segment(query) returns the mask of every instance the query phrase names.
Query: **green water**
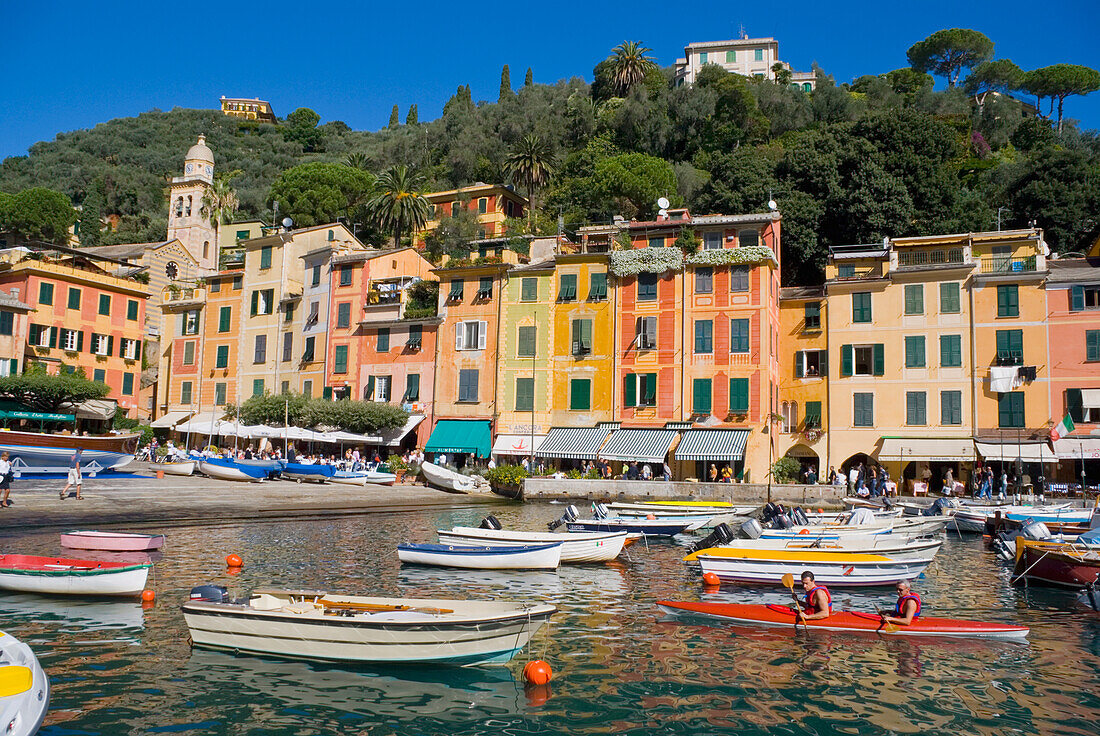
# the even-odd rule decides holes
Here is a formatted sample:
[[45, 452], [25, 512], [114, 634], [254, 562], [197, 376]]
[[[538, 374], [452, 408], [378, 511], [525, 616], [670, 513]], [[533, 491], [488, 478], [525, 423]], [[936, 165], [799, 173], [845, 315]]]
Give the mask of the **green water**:
[[[543, 734], [961, 734], [1095, 734], [1100, 707], [1100, 616], [1077, 609], [1070, 594], [1012, 588], [1007, 571], [975, 537], [952, 536], [916, 588], [924, 595], [926, 614], [1019, 622], [1033, 628], [1028, 644], [918, 641], [818, 632], [758, 631], [663, 621], [653, 602], [662, 598], [782, 602], [786, 591], [729, 587], [707, 595], [681, 559], [685, 548], [670, 543], [630, 548], [628, 557], [610, 565], [566, 567], [555, 573], [463, 572], [399, 567], [394, 549], [400, 541], [435, 541], [434, 529], [478, 522], [480, 511], [455, 510], [278, 523], [240, 523], [167, 529], [168, 544], [155, 569], [156, 606], [146, 611], [133, 602], [82, 602], [0, 593], [0, 627], [32, 645], [51, 678], [54, 697], [41, 734]], [[191, 650], [179, 606], [193, 585], [219, 582], [240, 593], [262, 585], [422, 597], [487, 597], [554, 602], [560, 609], [550, 625], [507, 667], [360, 670]], [[529, 505], [495, 511], [506, 527], [537, 529], [560, 512], [561, 506]], [[3, 552], [58, 554], [57, 534], [9, 534], [0, 540]], [[547, 690], [524, 691], [522, 665], [537, 656], [551, 663], [555, 678]], [[871, 593], [834, 591], [835, 605], [867, 609], [892, 601], [890, 588]], [[223, 558], [234, 551], [246, 560], [240, 575], [227, 576]]]

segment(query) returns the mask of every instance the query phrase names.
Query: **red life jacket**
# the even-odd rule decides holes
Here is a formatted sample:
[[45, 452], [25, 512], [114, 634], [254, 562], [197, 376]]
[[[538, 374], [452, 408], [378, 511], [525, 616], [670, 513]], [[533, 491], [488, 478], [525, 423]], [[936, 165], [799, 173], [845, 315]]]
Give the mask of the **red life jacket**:
[[914, 600], [916, 603], [916, 610], [913, 617], [914, 619], [920, 616], [922, 608], [922, 604], [920, 596], [911, 592], [910, 593], [899, 597], [895, 608], [894, 617], [905, 617], [904, 609], [905, 603], [908, 600]]
[[818, 585], [806, 593], [805, 598], [805, 605], [809, 613], [817, 613], [817, 608], [814, 602], [815, 593], [820, 590], [826, 592], [827, 604], [828, 609], [831, 613], [831, 595], [826, 587], [821, 585]]

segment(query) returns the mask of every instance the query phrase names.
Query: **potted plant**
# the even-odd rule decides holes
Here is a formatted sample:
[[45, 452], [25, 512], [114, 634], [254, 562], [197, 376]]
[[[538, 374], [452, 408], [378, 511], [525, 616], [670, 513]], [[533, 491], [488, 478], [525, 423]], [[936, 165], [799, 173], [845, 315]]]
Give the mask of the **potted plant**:
[[522, 492], [523, 480], [529, 476], [528, 472], [521, 466], [503, 465], [487, 471], [486, 477], [493, 492], [499, 495], [518, 500], [522, 500]]
[[387, 459], [387, 464], [392, 472], [395, 474], [397, 483], [402, 483], [405, 476], [409, 470], [409, 466], [400, 455], [392, 454]]

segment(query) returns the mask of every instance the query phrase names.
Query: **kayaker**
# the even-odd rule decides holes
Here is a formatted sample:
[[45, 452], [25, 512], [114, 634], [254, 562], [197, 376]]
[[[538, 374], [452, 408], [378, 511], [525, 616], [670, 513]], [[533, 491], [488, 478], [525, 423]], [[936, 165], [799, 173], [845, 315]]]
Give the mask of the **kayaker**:
[[888, 623], [899, 625], [908, 625], [921, 615], [921, 601], [920, 596], [912, 592], [909, 581], [898, 581], [896, 587], [898, 598], [894, 611], [892, 615], [883, 615], [883, 620]]
[[831, 595], [825, 586], [816, 584], [815, 577], [811, 571], [804, 571], [801, 576], [802, 585], [806, 593], [804, 600], [804, 610], [800, 612], [799, 618], [803, 620], [815, 620], [827, 618], [831, 613]]

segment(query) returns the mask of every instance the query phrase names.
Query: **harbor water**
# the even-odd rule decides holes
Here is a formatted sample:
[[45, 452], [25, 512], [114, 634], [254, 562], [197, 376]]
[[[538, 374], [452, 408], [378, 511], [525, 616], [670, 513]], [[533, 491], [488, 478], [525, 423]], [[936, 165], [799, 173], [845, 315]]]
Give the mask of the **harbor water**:
[[[41, 734], [57, 736], [107, 734], [617, 734], [1095, 734], [1100, 714], [1100, 615], [1078, 608], [1071, 593], [1011, 587], [1007, 568], [975, 537], [952, 534], [931, 567], [914, 585], [930, 615], [1012, 622], [1032, 627], [1028, 642], [952, 641], [682, 623], [662, 617], [654, 602], [663, 599], [783, 602], [791, 600], [783, 589], [728, 587], [706, 594], [695, 571], [681, 561], [691, 539], [632, 546], [612, 564], [564, 567], [556, 572], [486, 572], [400, 567], [395, 548], [402, 541], [435, 542], [435, 529], [477, 524], [484, 510], [436, 510], [297, 521], [224, 523], [149, 530], [168, 534], [150, 583], [158, 595], [155, 605], [144, 610], [138, 601], [75, 600], [0, 593], [0, 627], [31, 645], [53, 682], [52, 704]], [[180, 608], [192, 585], [221, 583], [238, 595], [263, 585], [377, 595], [546, 601], [560, 608], [551, 623], [507, 666], [464, 668], [355, 668], [192, 650]], [[530, 504], [492, 508], [506, 528], [540, 530], [563, 510], [561, 505]], [[56, 531], [24, 533], [8, 528], [0, 539], [4, 553], [61, 554]], [[866, 591], [834, 590], [834, 607], [868, 610], [894, 602], [891, 587]], [[522, 664], [538, 657], [550, 663], [555, 674], [548, 688], [524, 689]], [[239, 574], [229, 575], [223, 560], [231, 552], [246, 562]]]

